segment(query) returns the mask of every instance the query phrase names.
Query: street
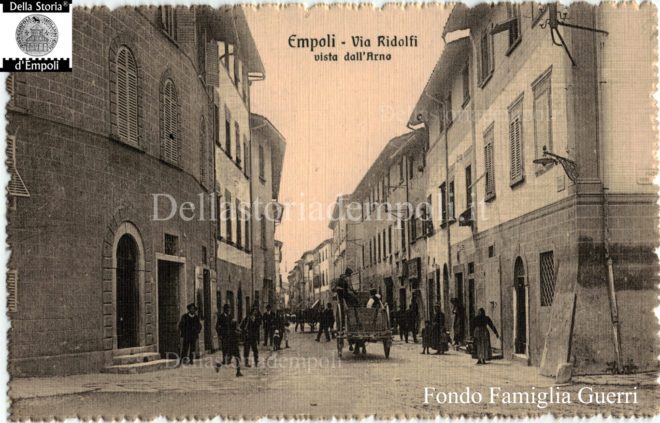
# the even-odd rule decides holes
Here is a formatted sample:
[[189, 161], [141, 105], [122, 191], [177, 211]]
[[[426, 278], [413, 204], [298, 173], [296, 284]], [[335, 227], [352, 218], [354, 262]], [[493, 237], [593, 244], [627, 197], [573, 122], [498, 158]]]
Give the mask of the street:
[[[550, 404], [545, 408], [539, 408], [538, 404], [505, 404], [498, 400], [494, 405], [489, 403], [490, 387], [500, 387], [502, 391], [547, 391], [553, 384], [553, 379], [538, 376], [538, 368], [496, 360], [485, 366], [475, 366], [474, 360], [464, 353], [451, 350], [444, 356], [421, 355], [421, 344], [404, 344], [396, 337], [389, 360], [384, 358], [382, 345], [368, 344], [366, 357], [356, 357], [345, 350], [343, 360], [337, 359], [335, 341], [316, 343], [309, 330], [305, 333], [292, 333], [289, 349], [270, 353], [262, 346], [260, 368], [242, 368], [245, 377], [235, 378], [233, 369], [223, 368], [216, 374], [211, 365], [217, 354], [198, 361], [202, 366], [176, 368], [151, 373], [123, 375], [107, 374], [88, 374], [63, 377], [14, 379], [10, 384], [10, 396], [12, 400], [11, 419], [92, 418], [147, 418], [164, 415], [171, 419], [195, 418], [200, 419], [219, 416], [236, 418], [314, 416], [354, 417], [372, 415], [382, 418], [397, 416], [429, 416], [441, 414], [473, 416], [501, 414], [527, 416], [551, 413], [558, 415], [576, 415], [597, 413], [606, 410], [599, 405], [577, 403], [577, 391], [588, 385], [595, 391], [636, 391], [638, 404], [616, 404], [607, 406], [607, 411], [617, 415], [648, 415], [657, 413], [660, 401], [654, 375], [649, 373], [626, 376], [593, 376], [575, 380], [572, 385], [553, 389], [569, 392], [573, 399], [572, 404]], [[433, 387], [446, 392], [481, 392], [484, 400], [477, 404], [438, 404], [433, 395], [426, 405], [424, 387]]]

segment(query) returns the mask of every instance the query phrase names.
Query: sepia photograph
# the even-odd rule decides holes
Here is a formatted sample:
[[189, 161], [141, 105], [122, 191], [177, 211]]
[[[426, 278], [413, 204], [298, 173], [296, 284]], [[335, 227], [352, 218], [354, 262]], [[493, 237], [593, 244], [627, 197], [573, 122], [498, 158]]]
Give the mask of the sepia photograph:
[[87, 6], [65, 0], [1, 1], [2, 69], [5, 82], [6, 248], [7, 392], [10, 421], [176, 419], [345, 418], [525, 417], [654, 416], [660, 413], [658, 319], [658, 126], [657, 91], [658, 17], [655, 3], [546, 3], [526, 2], [357, 5], [182, 5], [141, 2]]

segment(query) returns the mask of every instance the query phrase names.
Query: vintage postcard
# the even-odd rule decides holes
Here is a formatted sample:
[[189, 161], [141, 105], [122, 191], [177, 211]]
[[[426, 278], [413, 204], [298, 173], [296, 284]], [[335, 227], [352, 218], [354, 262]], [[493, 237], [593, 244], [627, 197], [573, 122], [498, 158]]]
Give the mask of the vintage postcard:
[[88, 7], [67, 0], [1, 1], [2, 69], [6, 81], [7, 261], [9, 420], [208, 418], [407, 418], [512, 416], [655, 416], [660, 410], [658, 324], [658, 213], [656, 104], [658, 16], [655, 4], [517, 3], [331, 6], [161, 5], [144, 2]]

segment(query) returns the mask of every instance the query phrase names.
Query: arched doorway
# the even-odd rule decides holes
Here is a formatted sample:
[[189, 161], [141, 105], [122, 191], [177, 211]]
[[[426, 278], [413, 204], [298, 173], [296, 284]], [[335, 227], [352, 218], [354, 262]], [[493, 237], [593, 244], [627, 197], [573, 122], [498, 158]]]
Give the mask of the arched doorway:
[[528, 300], [525, 267], [522, 259], [519, 256], [516, 260], [514, 268], [514, 353], [519, 354], [527, 354], [527, 315], [528, 309], [527, 304]]
[[139, 253], [138, 246], [134, 238], [129, 234], [124, 234], [120, 239], [117, 245], [116, 254], [116, 316], [117, 348], [126, 348], [138, 346], [139, 297], [138, 282], [138, 268]]

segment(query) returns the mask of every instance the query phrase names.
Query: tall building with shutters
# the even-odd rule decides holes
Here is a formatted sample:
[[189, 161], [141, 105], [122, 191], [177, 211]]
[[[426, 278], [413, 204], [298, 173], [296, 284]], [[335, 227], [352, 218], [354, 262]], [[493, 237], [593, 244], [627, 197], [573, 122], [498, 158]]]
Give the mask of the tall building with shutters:
[[[233, 204], [249, 202], [248, 169], [243, 160], [249, 139], [248, 79], [264, 72], [240, 9], [183, 8], [157, 7], [110, 9], [74, 9], [73, 51], [75, 66], [71, 73], [19, 73], [8, 77], [8, 167], [10, 171], [8, 240], [11, 251], [8, 282], [10, 329], [9, 366], [11, 376], [66, 374], [104, 370], [121, 371], [121, 366], [145, 360], [145, 366], [163, 366], [161, 359], [179, 351], [178, 321], [189, 303], [197, 303], [203, 325], [198, 348], [203, 353], [219, 346], [213, 328], [220, 292], [229, 291], [230, 281], [217, 279], [220, 258], [227, 250], [231, 260], [249, 262], [241, 257], [250, 249], [248, 229], [231, 228], [232, 244], [220, 238], [227, 226], [217, 225], [216, 193], [230, 192]], [[220, 177], [230, 170], [245, 180], [241, 189], [235, 190]], [[222, 268], [223, 278], [238, 275], [249, 287], [250, 275]], [[217, 145], [232, 145], [226, 154]], [[233, 101], [223, 91], [236, 92]], [[233, 49], [240, 37], [241, 49]]]
[[275, 230], [281, 219], [282, 207], [278, 202], [281, 174], [286, 145], [284, 137], [268, 119], [260, 115], [252, 114], [250, 118], [251, 131], [252, 173], [254, 177], [250, 180], [253, 209], [252, 218], [252, 242], [254, 246], [252, 257], [254, 288], [255, 292], [259, 292], [259, 305], [262, 310], [269, 305], [274, 309], [279, 305], [276, 296], [280, 279], [278, 270], [279, 266], [276, 260], [276, 249]]
[[[657, 242], [654, 150], [657, 139], [651, 121], [656, 109], [647, 91], [655, 82], [653, 34], [655, 10], [624, 6], [574, 4], [559, 10], [556, 4], [454, 6], [442, 32], [448, 41], [408, 122], [412, 126], [422, 125], [429, 130], [427, 195], [432, 206], [433, 230], [428, 236], [428, 283], [434, 285], [437, 298], [452, 324], [449, 298], [456, 298], [465, 309], [464, 336], [470, 341], [473, 316], [483, 307], [501, 334], [501, 340], [492, 339], [494, 348], [506, 358], [540, 367], [541, 374], [554, 375], [559, 365], [570, 362], [577, 374], [650, 369], [657, 369], [657, 343], [645, 334], [655, 331], [654, 313], [658, 267], [654, 249]], [[566, 48], [553, 44], [553, 34], [561, 32]], [[581, 28], [563, 26], [563, 19]]]
[[220, 10], [227, 23], [219, 28], [219, 33], [213, 36], [214, 49], [218, 52], [217, 83], [213, 92], [214, 99], [215, 145], [214, 149], [215, 165], [215, 188], [217, 195], [217, 209], [219, 216], [216, 237], [216, 258], [218, 277], [217, 304], [229, 305], [232, 316], [240, 322], [248, 314], [250, 309], [261, 302], [261, 290], [254, 277], [253, 256], [260, 245], [255, 245], [253, 237], [254, 230], [251, 182], [260, 175], [254, 173], [254, 163], [250, 122], [250, 86], [253, 80], [264, 79], [265, 71], [244, 16], [238, 7]]

